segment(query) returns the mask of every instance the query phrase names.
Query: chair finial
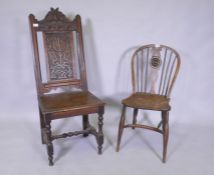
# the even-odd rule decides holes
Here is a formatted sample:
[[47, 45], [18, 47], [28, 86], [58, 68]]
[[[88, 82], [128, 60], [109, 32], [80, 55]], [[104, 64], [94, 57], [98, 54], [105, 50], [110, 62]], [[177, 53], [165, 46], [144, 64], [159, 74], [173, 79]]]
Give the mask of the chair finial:
[[50, 10], [42, 20], [38, 21], [39, 25], [39, 29], [42, 30], [70, 30], [71, 28], [71, 24], [70, 26], [71, 21], [60, 11], [59, 12], [59, 8], [55, 8], [55, 10], [52, 6], [50, 9]]

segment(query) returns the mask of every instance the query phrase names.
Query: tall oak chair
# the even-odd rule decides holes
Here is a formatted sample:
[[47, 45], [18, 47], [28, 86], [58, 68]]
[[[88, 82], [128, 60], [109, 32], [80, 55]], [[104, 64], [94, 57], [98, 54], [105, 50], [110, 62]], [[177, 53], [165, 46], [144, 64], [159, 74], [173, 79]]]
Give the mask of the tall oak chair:
[[[138, 128], [142, 128], [147, 129], [158, 132], [163, 134], [163, 162], [166, 162], [166, 157], [168, 140], [169, 130], [169, 112], [171, 108], [169, 104], [170, 98], [170, 94], [179, 70], [180, 64], [180, 57], [178, 53], [173, 49], [167, 46], [161, 45], [156, 45], [152, 44], [150, 45], [146, 45], [139, 48], [135, 51], [132, 57], [131, 64], [131, 70], [133, 93], [127, 98], [122, 100], [123, 107], [119, 125], [117, 142], [117, 146], [116, 150], [119, 151], [121, 139], [124, 128], [130, 127], [133, 129]], [[137, 124], [137, 117], [139, 109], [149, 110], [160, 111], [162, 115], [162, 119], [157, 127], [147, 125], [143, 124]], [[132, 124], [125, 124], [125, 112], [127, 107], [133, 108], [133, 117]]]
[[[49, 162], [49, 165], [53, 165], [53, 146], [52, 141], [56, 139], [80, 135], [81, 134], [86, 137], [90, 134], [95, 135], [98, 145], [98, 154], [102, 154], [103, 134], [102, 129], [103, 123], [104, 103], [87, 90], [86, 67], [84, 57], [84, 50], [82, 32], [81, 19], [78, 14], [73, 20], [68, 19], [64, 14], [57, 9], [51, 8], [43, 20], [37, 20], [31, 13], [29, 16], [29, 20], [33, 46], [34, 60], [34, 68], [36, 81], [38, 102], [40, 116], [40, 120], [42, 143], [47, 145], [47, 150]], [[51, 129], [51, 120], [61, 119], [74, 116], [78, 116], [82, 117], [83, 125], [83, 129], [79, 131], [75, 131], [61, 134], [62, 135], [53, 135]], [[89, 114], [98, 113], [98, 131], [89, 124], [89, 115]]]

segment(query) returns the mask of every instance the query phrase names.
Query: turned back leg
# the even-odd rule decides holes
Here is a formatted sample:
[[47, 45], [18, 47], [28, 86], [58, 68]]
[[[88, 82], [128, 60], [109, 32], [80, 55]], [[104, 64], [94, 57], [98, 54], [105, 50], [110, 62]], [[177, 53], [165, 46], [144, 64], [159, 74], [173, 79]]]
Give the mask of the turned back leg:
[[[90, 123], [89, 125], [89, 120], [88, 115], [83, 115], [82, 118], [83, 130], [85, 130], [89, 127]], [[87, 134], [83, 134], [84, 137], [87, 137], [89, 135]]]

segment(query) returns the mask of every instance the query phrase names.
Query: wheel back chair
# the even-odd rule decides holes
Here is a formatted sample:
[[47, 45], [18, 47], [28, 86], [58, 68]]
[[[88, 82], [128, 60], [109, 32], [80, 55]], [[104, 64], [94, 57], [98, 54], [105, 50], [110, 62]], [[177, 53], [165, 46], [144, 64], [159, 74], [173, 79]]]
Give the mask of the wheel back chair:
[[[130, 127], [133, 129], [138, 128], [142, 128], [147, 129], [158, 132], [163, 134], [163, 157], [162, 161], [166, 163], [166, 157], [168, 140], [169, 130], [169, 112], [171, 108], [169, 104], [170, 98], [170, 94], [180, 67], [180, 57], [178, 53], [173, 49], [167, 46], [161, 45], [156, 45], [152, 44], [150, 45], [146, 45], [139, 48], [135, 51], [132, 57], [131, 64], [131, 70], [133, 93], [127, 98], [122, 100], [123, 107], [119, 125], [116, 151], [119, 151], [121, 139], [124, 128]], [[162, 119], [157, 127], [149, 125], [137, 124], [138, 109], [161, 111]], [[133, 108], [133, 117], [132, 124], [125, 124], [125, 115], [126, 107]]]
[[[53, 146], [52, 141], [56, 139], [80, 135], [81, 134], [86, 137], [90, 134], [95, 135], [98, 145], [98, 154], [102, 153], [103, 136], [102, 127], [103, 123], [104, 103], [88, 91], [87, 85], [85, 61], [84, 56], [81, 18], [78, 14], [73, 20], [68, 19], [64, 14], [57, 9], [51, 8], [43, 20], [37, 20], [31, 13], [29, 16], [29, 20], [33, 46], [34, 58], [34, 68], [36, 81], [38, 102], [40, 116], [40, 120], [42, 143], [47, 145], [47, 150], [49, 162], [49, 165], [53, 165]], [[57, 119], [61, 119], [74, 116], [78, 116], [82, 117], [83, 125], [83, 130], [70, 132], [59, 135], [53, 135], [51, 129], [51, 121]], [[89, 115], [94, 113], [98, 113], [98, 130], [97, 130], [89, 124]]]

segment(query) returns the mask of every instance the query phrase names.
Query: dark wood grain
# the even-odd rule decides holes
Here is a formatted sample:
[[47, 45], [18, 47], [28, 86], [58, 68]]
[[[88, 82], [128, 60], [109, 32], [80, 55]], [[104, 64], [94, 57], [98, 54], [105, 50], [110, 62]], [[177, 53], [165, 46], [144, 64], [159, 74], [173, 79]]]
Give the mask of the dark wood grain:
[[[30, 14], [29, 17], [29, 21], [32, 39], [34, 58], [34, 68], [37, 90], [38, 103], [39, 109], [42, 143], [47, 145], [47, 150], [49, 162], [49, 165], [53, 165], [53, 158], [54, 150], [52, 141], [56, 139], [70, 137], [79, 135], [88, 136], [90, 133], [96, 137], [98, 145], [98, 153], [102, 154], [103, 135], [102, 128], [103, 124], [104, 104], [101, 100], [88, 91], [87, 85], [86, 72], [83, 44], [81, 19], [78, 14], [73, 20], [68, 19], [64, 14], [57, 9], [51, 8], [43, 20], [37, 20], [34, 15]], [[79, 131], [70, 132], [57, 135], [53, 135], [51, 131], [51, 121], [62, 118], [78, 116], [83, 120], [83, 129]], [[39, 47], [38, 34], [40, 32], [42, 33], [45, 59], [44, 61], [46, 65], [47, 80], [45, 82], [42, 76], [41, 55]], [[98, 131], [90, 125], [88, 117], [93, 113], [97, 113], [98, 117]], [[58, 88], [66, 88], [67, 90], [57, 93], [51, 93]]]
[[151, 110], [156, 110], [160, 111], [165, 110], [170, 110], [169, 102], [169, 98], [168, 98], [165, 96], [153, 94], [147, 93], [135, 92], [137, 93], [134, 93], [129, 97], [123, 100], [122, 103], [127, 106], [134, 108], [144, 109]]

